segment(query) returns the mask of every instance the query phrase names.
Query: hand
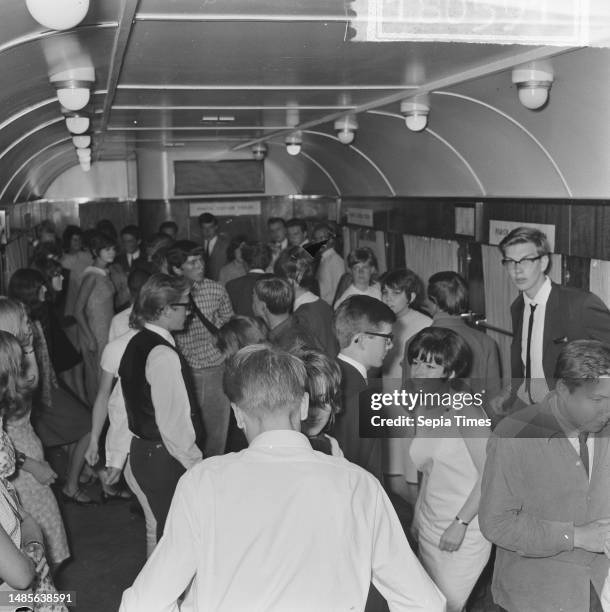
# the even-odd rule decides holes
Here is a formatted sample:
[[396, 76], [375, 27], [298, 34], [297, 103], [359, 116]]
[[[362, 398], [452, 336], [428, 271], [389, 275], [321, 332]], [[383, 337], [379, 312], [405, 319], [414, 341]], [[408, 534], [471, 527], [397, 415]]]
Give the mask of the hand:
[[121, 474], [122, 470], [118, 468], [112, 467], [107, 467], [103, 473], [102, 472], [102, 477], [104, 484], [109, 486], [117, 483]]
[[487, 410], [488, 414], [505, 415], [507, 414], [507, 407], [505, 407], [505, 404], [510, 397], [512, 392], [512, 388], [510, 384], [502, 389], [499, 394], [495, 396], [489, 400], [487, 406]]
[[93, 336], [89, 336], [89, 337], [85, 339], [85, 348], [90, 351], [92, 352], [96, 352], [97, 348], [97, 344], [96, 340]]
[[574, 526], [574, 548], [580, 548], [594, 553], [604, 552], [606, 540], [610, 537], [610, 518], [604, 518], [579, 526]]
[[88, 464], [92, 467], [96, 465], [99, 460], [98, 443], [91, 440], [85, 452], [84, 457]]
[[439, 544], [439, 549], [444, 551], [453, 552], [459, 549], [464, 539], [467, 527], [455, 520], [445, 531], [441, 537]]
[[40, 461], [29, 458], [26, 459], [27, 465], [23, 464], [27, 469], [36, 479], [40, 484], [47, 485], [54, 483], [57, 478], [57, 474], [52, 469], [46, 461]]

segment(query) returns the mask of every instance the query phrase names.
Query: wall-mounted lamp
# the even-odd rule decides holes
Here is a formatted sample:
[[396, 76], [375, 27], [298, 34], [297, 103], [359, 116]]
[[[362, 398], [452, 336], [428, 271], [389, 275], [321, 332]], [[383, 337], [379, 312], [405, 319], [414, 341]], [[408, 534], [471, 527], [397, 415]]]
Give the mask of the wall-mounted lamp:
[[67, 115], [65, 120], [67, 128], [72, 134], [82, 134], [88, 130], [90, 125], [90, 120], [88, 116], [78, 115]]
[[512, 72], [512, 82], [517, 85], [519, 100], [526, 108], [534, 110], [542, 107], [547, 102], [550, 89], [554, 79], [554, 74], [551, 66], [549, 62], [531, 62], [515, 67]]
[[424, 130], [427, 124], [428, 117], [430, 110], [430, 103], [428, 94], [422, 94], [401, 102], [400, 109], [401, 113], [405, 116], [405, 122], [407, 127], [412, 131], [418, 132]]
[[288, 135], [285, 140], [286, 148], [287, 153], [292, 156], [298, 155], [301, 151], [302, 139], [302, 135], [301, 131], [295, 131]]
[[337, 132], [337, 137], [341, 143], [347, 145], [354, 141], [355, 132], [358, 128], [358, 123], [354, 114], [348, 114], [343, 117], [341, 117], [334, 122], [334, 128]]
[[86, 106], [90, 99], [90, 93], [95, 80], [95, 75], [93, 67], [85, 67], [66, 70], [54, 74], [50, 76], [50, 80], [57, 90], [58, 99], [62, 106], [67, 109], [73, 111], [80, 110]]
[[77, 135], [72, 137], [73, 145], [78, 149], [84, 149], [90, 147], [91, 141], [91, 137], [88, 133], [83, 135]]
[[89, 0], [26, 0], [26, 5], [30, 13], [35, 20], [42, 25], [50, 29], [57, 30], [64, 30], [72, 28], [79, 24], [83, 20], [87, 13], [89, 8]]
[[261, 161], [265, 159], [267, 152], [267, 147], [263, 142], [257, 143], [251, 148], [253, 158], [258, 161]]

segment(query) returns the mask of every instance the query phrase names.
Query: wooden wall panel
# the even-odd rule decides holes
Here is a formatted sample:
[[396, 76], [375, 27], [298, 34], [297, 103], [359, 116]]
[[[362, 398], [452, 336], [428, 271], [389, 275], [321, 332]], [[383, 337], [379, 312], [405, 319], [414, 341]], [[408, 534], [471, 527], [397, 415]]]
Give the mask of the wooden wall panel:
[[571, 243], [569, 253], [576, 256], [593, 258], [605, 260], [610, 260], [610, 200], [600, 202], [589, 202], [575, 203], [571, 205]]
[[119, 234], [124, 226], [131, 224], [138, 224], [138, 204], [134, 201], [120, 201], [104, 200], [102, 201], [84, 203], [79, 205], [79, 209], [80, 227], [84, 230], [92, 228], [102, 219], [107, 219], [111, 221]]

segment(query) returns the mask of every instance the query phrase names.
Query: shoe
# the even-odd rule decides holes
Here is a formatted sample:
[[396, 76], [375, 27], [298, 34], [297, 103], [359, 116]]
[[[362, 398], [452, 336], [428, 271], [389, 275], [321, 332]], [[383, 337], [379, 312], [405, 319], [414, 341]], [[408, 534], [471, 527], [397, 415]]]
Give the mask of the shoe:
[[95, 505], [99, 503], [92, 499], [85, 493], [79, 488], [72, 495], [68, 494], [65, 490], [61, 489], [61, 495], [64, 501], [82, 506]]
[[118, 489], [114, 492], [109, 492], [103, 489], [102, 488], [101, 495], [101, 502], [104, 504], [111, 501], [130, 501], [132, 498], [132, 494], [124, 489]]

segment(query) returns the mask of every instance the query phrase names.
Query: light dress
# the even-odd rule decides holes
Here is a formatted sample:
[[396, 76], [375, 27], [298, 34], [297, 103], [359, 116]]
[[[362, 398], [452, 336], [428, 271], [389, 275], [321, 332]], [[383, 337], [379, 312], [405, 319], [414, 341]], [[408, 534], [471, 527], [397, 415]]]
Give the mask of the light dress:
[[420, 427], [410, 446], [410, 456], [418, 470], [424, 474], [415, 509], [414, 523], [419, 545], [419, 558], [428, 573], [447, 599], [447, 612], [461, 612], [490, 555], [491, 545], [483, 536], [480, 530], [477, 516], [470, 522], [460, 548], [455, 552], [441, 551], [439, 547], [440, 538], [459, 513], [479, 478], [479, 474], [459, 429], [455, 428], [443, 428], [443, 437], [433, 436]]

